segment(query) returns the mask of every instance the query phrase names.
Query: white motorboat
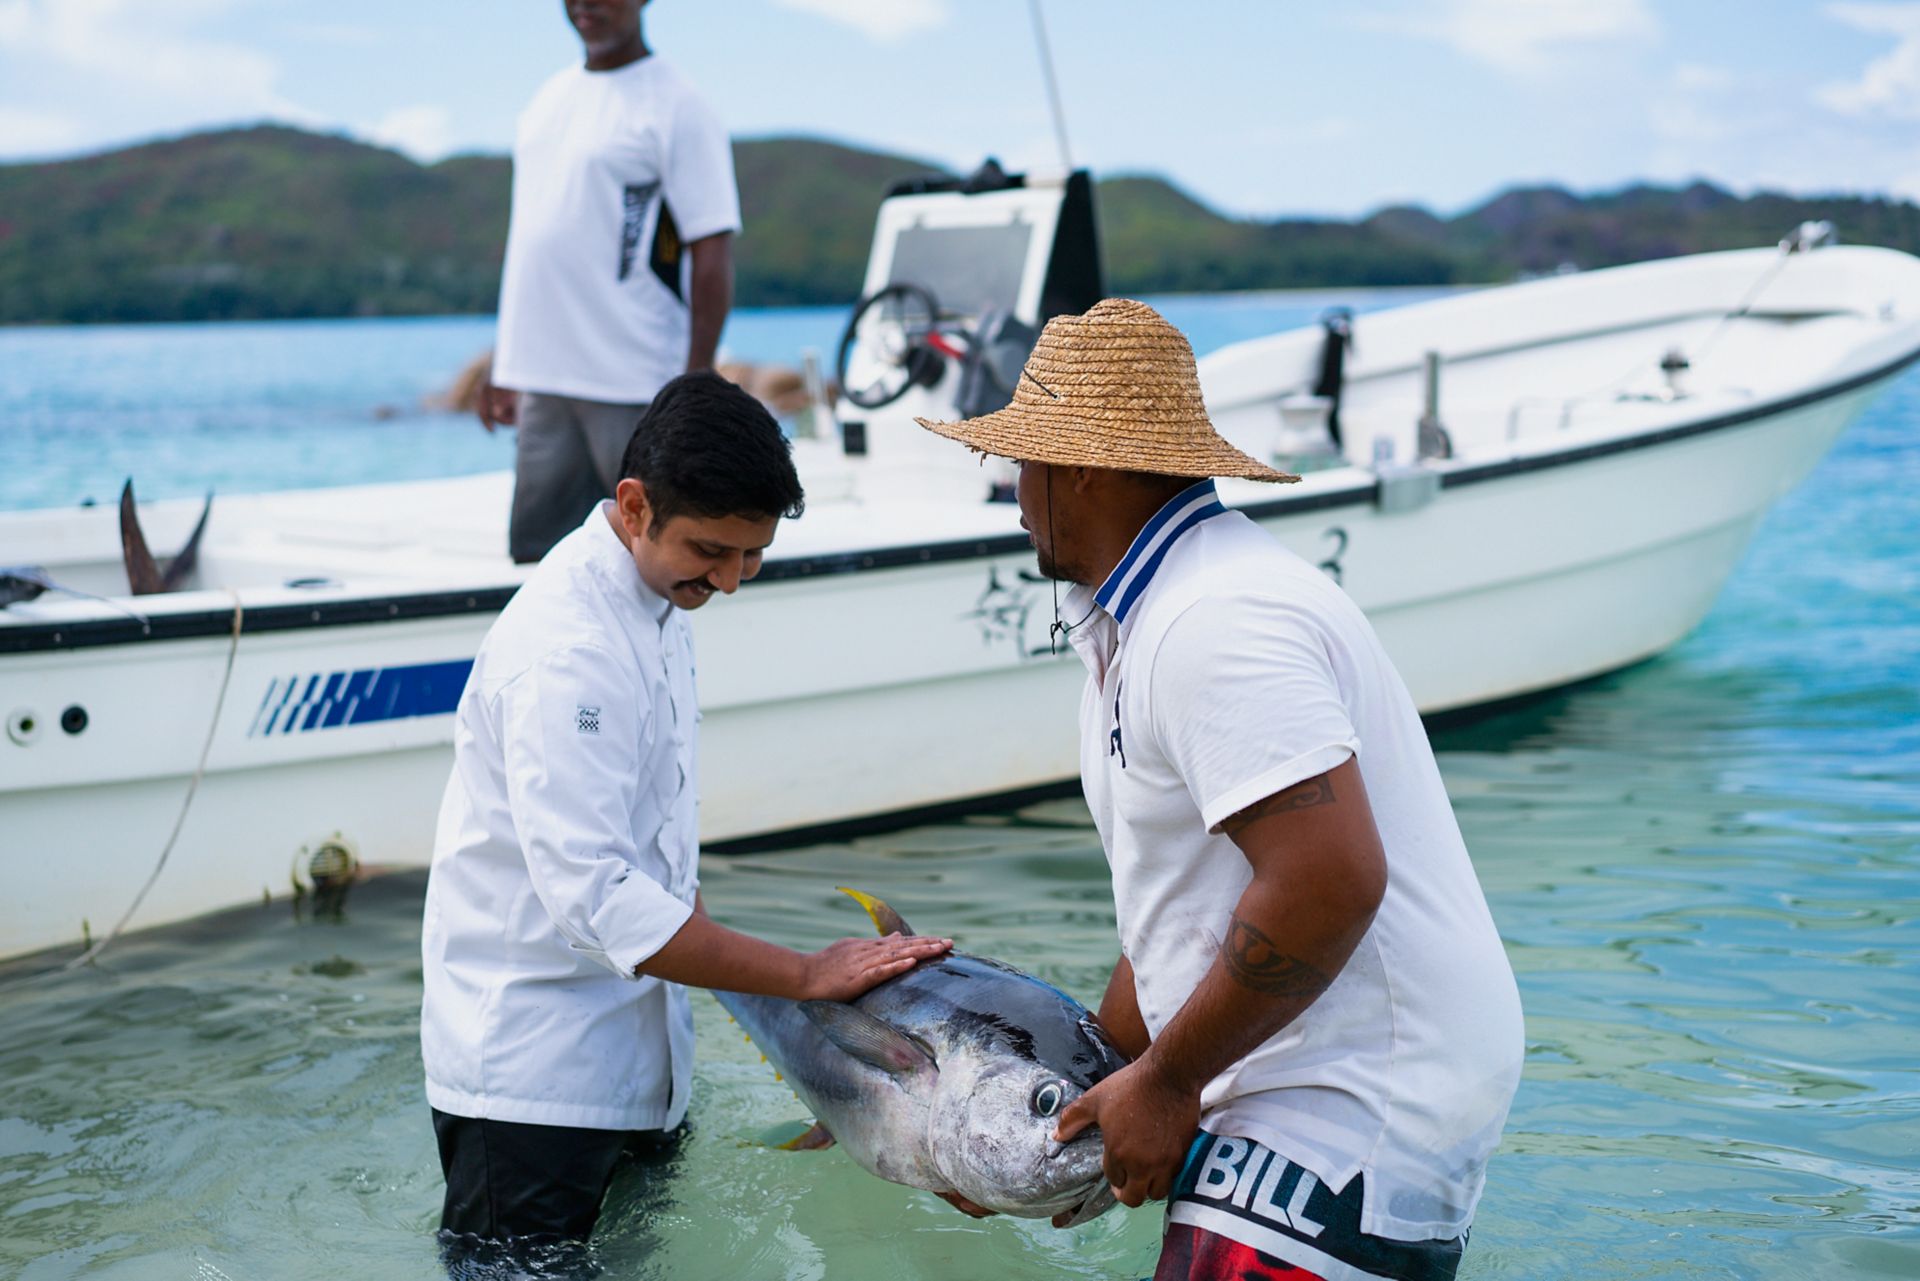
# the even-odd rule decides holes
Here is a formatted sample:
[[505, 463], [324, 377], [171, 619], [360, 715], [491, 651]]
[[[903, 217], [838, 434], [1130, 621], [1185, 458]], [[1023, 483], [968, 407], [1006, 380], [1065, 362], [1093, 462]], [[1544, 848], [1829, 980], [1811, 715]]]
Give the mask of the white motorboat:
[[[1221, 494], [1340, 581], [1371, 616], [1424, 712], [1445, 712], [1544, 690], [1640, 661], [1682, 638], [1708, 610], [1766, 509], [1807, 473], [1852, 417], [1920, 352], [1920, 259], [1869, 247], [1819, 247], [1804, 233], [1779, 248], [1709, 254], [1469, 293], [1241, 344], [1204, 359], [1201, 379], [1217, 425], [1247, 452], [1296, 464], [1306, 479], [1283, 489], [1222, 481]], [[481, 636], [526, 573], [506, 562], [510, 476], [220, 498], [183, 591], [129, 597], [116, 516], [103, 508], [0, 514], [0, 558], [64, 587], [0, 609], [0, 868], [0, 956], [76, 941], [111, 927], [143, 891], [134, 927], [272, 895], [350, 863], [423, 863], [450, 757], [451, 715]], [[702, 833], [709, 845], [896, 819], [1055, 788], [1073, 778], [1077, 660], [1050, 652], [1051, 597], [1009, 503], [988, 501], [996, 469], [912, 425], [913, 415], [945, 417], [998, 407], [1043, 319], [1087, 306], [1101, 294], [1090, 184], [1078, 175], [901, 189], [882, 204], [863, 298], [841, 353], [851, 397], [826, 436], [798, 441], [808, 514], [786, 525], [759, 579], [695, 617], [704, 695]], [[154, 546], [180, 546], [200, 511], [176, 502], [145, 513]]]

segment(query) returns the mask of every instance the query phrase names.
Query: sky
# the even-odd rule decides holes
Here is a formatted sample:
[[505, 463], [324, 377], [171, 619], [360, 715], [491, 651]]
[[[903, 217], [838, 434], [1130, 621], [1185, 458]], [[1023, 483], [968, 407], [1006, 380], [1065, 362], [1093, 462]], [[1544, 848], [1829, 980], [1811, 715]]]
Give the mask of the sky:
[[[1583, 192], [1705, 178], [1737, 191], [1860, 192], [1920, 198], [1920, 0], [1040, 0], [1053, 51], [1072, 160], [1101, 174], [1157, 173], [1236, 216], [1355, 215], [1400, 202], [1454, 214], [1513, 184], [1556, 183]], [[0, 162], [74, 155], [166, 135], [265, 120], [351, 134], [431, 161], [457, 151], [507, 151], [518, 111], [542, 80], [580, 55], [557, 0], [0, 0]], [[891, 150], [966, 169], [992, 154], [1010, 167], [1059, 164], [1028, 0], [652, 0], [646, 18], [649, 41], [699, 87], [739, 137], [806, 133]]]

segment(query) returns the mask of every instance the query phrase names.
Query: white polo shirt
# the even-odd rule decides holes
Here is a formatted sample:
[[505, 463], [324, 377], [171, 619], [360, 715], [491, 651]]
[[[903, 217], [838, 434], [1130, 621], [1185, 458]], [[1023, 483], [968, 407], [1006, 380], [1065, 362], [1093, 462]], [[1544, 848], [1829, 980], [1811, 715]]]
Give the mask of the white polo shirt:
[[510, 222], [502, 277], [493, 378], [502, 387], [622, 404], [649, 402], [662, 384], [685, 370], [690, 345], [689, 264], [684, 245], [741, 227], [730, 140], [719, 118], [670, 64], [656, 54], [608, 72], [572, 66], [554, 75], [538, 90], [519, 120], [514, 149]]
[[457, 1116], [617, 1131], [671, 1128], [685, 1115], [694, 1047], [690, 1007], [683, 987], [633, 973], [690, 918], [698, 886], [696, 700], [691, 632], [685, 615], [645, 587], [603, 504], [552, 550], [506, 607], [483, 642], [456, 712], [454, 765], [440, 812], [424, 913], [422, 1045], [430, 1105]]
[[1213, 965], [1252, 869], [1218, 825], [1251, 804], [1357, 757], [1388, 863], [1388, 886], [1373, 923], [1332, 985], [1304, 1014], [1204, 1087], [1202, 1126], [1210, 1132], [1253, 1139], [1299, 1162], [1336, 1191], [1365, 1174], [1362, 1231], [1402, 1241], [1453, 1237], [1468, 1228], [1520, 1074], [1524, 1037], [1517, 990], [1412, 700], [1359, 609], [1326, 576], [1219, 501], [1209, 480], [1172, 499], [1144, 528], [1098, 591], [1069, 592], [1070, 639], [1091, 671], [1081, 708], [1083, 786], [1112, 868], [1119, 931], [1147, 1031], [1158, 1037]]

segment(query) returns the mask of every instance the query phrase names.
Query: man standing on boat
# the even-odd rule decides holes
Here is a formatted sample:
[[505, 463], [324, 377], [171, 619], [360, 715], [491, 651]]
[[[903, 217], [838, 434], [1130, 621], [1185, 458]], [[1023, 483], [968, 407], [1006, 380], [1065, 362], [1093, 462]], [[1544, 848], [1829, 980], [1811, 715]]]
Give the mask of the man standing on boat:
[[1124, 1204], [1169, 1199], [1158, 1278], [1452, 1278], [1519, 1077], [1523, 1045], [1518, 994], [1413, 702], [1362, 613], [1331, 580], [1218, 499], [1213, 477], [1295, 481], [1231, 447], [1209, 424], [1187, 340], [1144, 304], [1114, 299], [1047, 325], [1007, 408], [973, 421], [921, 425], [1019, 465], [1018, 502], [1044, 574], [1072, 585], [1063, 608], [1070, 641], [1090, 670], [1080, 711], [1082, 785], [1111, 865], [1122, 950], [1098, 1016], [1133, 1062], [1063, 1111], [1057, 1137], [1100, 1126], [1109, 1177]]
[[629, 435], [658, 388], [680, 372], [711, 368], [733, 295], [732, 238], [741, 221], [729, 139], [720, 120], [671, 65], [650, 49], [641, 27], [646, 0], [566, 0], [565, 11], [585, 49], [585, 65], [566, 68], [545, 83], [521, 115], [514, 148], [512, 201], [493, 366], [478, 398], [478, 417], [490, 432], [496, 424], [517, 425], [516, 484], [508, 531], [514, 561], [536, 562], [614, 488]]
[[450, 1262], [483, 1260], [496, 1242], [582, 1241], [593, 1229], [617, 1161], [630, 1152], [657, 1161], [675, 1146], [688, 1101], [694, 1034], [685, 984], [802, 999], [848, 999], [950, 946], [940, 939], [851, 939], [805, 955], [728, 930], [708, 918], [698, 892], [696, 695], [689, 612], [755, 576], [781, 516], [799, 514], [804, 499], [785, 439], [761, 403], [712, 372], [682, 376], [663, 387], [628, 445], [613, 500], [603, 501], [547, 557], [503, 611], [483, 642], [456, 712], [454, 765], [440, 812], [424, 912], [422, 1044], [427, 1088], [447, 1188], [441, 1229]]

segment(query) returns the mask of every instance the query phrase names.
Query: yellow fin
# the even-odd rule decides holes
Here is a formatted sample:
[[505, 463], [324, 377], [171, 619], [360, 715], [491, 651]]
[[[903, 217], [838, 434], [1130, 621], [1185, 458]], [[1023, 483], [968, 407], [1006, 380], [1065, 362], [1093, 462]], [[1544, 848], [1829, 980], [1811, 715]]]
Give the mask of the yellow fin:
[[856, 900], [866, 911], [881, 936], [898, 933], [904, 936], [913, 935], [913, 931], [896, 911], [881, 899], [852, 888], [842, 886], [835, 888]]

